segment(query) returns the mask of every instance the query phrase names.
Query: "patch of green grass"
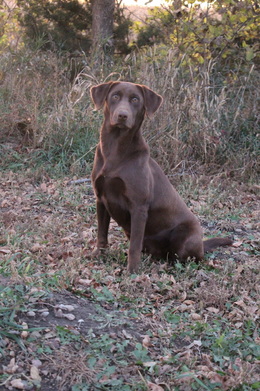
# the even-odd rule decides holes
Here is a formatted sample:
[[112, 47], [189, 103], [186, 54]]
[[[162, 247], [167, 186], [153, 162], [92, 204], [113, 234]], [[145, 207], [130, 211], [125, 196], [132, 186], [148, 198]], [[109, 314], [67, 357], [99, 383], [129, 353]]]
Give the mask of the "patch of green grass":
[[[21, 313], [26, 312], [31, 308], [33, 308], [33, 303], [28, 303], [28, 295], [29, 289], [23, 285], [18, 284], [10, 286], [5, 286], [0, 284], [0, 300], [1, 304], [0, 311], [0, 341], [6, 338], [15, 341], [19, 345], [22, 350], [26, 351], [24, 340], [21, 335], [24, 329], [23, 325], [19, 321], [19, 317], [17, 316]], [[25, 328], [29, 331], [37, 330], [37, 328], [29, 328]], [[5, 349], [2, 349], [2, 355], [5, 355]]]
[[21, 169], [38, 176], [50, 175], [57, 177], [61, 177], [65, 175], [77, 173], [75, 174], [85, 176], [90, 173], [91, 168], [94, 157], [95, 148], [97, 143], [97, 129], [92, 129], [88, 130], [84, 129], [80, 129], [75, 131], [71, 130], [72, 135], [70, 137], [63, 135], [59, 136], [60, 140], [54, 138], [50, 146], [45, 148], [31, 149], [28, 154], [28, 149], [24, 148], [20, 149], [18, 152], [13, 149], [7, 149], [3, 146], [0, 145], [0, 153], [3, 159], [3, 164], [1, 167], [2, 170], [11, 170], [18, 173]]

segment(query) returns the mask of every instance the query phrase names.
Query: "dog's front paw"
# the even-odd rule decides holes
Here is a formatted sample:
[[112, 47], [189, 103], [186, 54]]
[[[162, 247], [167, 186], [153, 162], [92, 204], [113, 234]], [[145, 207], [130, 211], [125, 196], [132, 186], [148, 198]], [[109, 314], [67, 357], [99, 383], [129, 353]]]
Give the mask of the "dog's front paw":
[[139, 269], [139, 264], [132, 264], [128, 263], [127, 268], [127, 272], [130, 274], [137, 274]]
[[92, 251], [91, 255], [92, 257], [96, 257], [101, 255], [104, 254], [104, 253], [106, 249], [105, 247], [94, 247], [96, 248]]

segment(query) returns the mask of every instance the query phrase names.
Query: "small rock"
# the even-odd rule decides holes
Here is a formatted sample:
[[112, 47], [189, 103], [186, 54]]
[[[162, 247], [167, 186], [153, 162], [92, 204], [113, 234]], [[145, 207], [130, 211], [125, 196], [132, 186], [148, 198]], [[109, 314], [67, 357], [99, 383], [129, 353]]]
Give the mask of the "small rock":
[[27, 314], [27, 316], [31, 317], [35, 317], [36, 313], [33, 311], [28, 311]]
[[44, 317], [50, 316], [49, 315], [49, 311], [45, 311], [40, 314]]
[[70, 305], [69, 305], [60, 304], [55, 307], [58, 308], [62, 310], [73, 311], [75, 310], [74, 306]]
[[23, 331], [21, 334], [21, 338], [25, 339], [28, 338], [29, 332], [27, 331]]
[[64, 315], [61, 309], [57, 309], [55, 312], [55, 317], [59, 317], [60, 318], [64, 317]]
[[64, 314], [64, 317], [68, 319], [68, 320], [72, 320], [71, 321], [75, 319], [75, 315], [68, 313], [70, 314]]
[[22, 331], [21, 336], [24, 340], [25, 339], [28, 337], [29, 333], [27, 330], [28, 330], [28, 324], [24, 322], [23, 321], [22, 326], [24, 331]]

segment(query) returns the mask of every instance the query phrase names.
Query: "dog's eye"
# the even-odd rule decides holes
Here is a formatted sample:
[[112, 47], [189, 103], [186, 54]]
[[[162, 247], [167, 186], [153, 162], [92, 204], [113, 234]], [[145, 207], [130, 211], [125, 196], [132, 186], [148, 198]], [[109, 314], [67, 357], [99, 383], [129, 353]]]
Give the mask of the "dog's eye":
[[118, 101], [120, 98], [118, 94], [115, 94], [112, 96], [113, 100]]
[[136, 97], [133, 97], [131, 100], [132, 103], [136, 103], [140, 100]]

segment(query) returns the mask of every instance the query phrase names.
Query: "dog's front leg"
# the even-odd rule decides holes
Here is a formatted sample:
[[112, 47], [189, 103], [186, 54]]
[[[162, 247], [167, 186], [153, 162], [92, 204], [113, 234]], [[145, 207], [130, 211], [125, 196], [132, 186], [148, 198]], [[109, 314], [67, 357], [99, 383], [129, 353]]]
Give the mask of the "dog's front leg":
[[105, 206], [101, 201], [97, 200], [96, 204], [97, 216], [98, 225], [97, 236], [97, 242], [96, 247], [92, 254], [93, 255], [99, 255], [102, 249], [103, 249], [107, 246], [108, 242], [107, 238], [108, 234], [108, 230], [110, 221], [110, 216]]
[[134, 208], [131, 214], [131, 225], [130, 242], [128, 256], [128, 265], [127, 269], [129, 273], [133, 273], [137, 272], [141, 261], [141, 253], [143, 245], [143, 241], [148, 212], [148, 208], [145, 206], [142, 207]]

